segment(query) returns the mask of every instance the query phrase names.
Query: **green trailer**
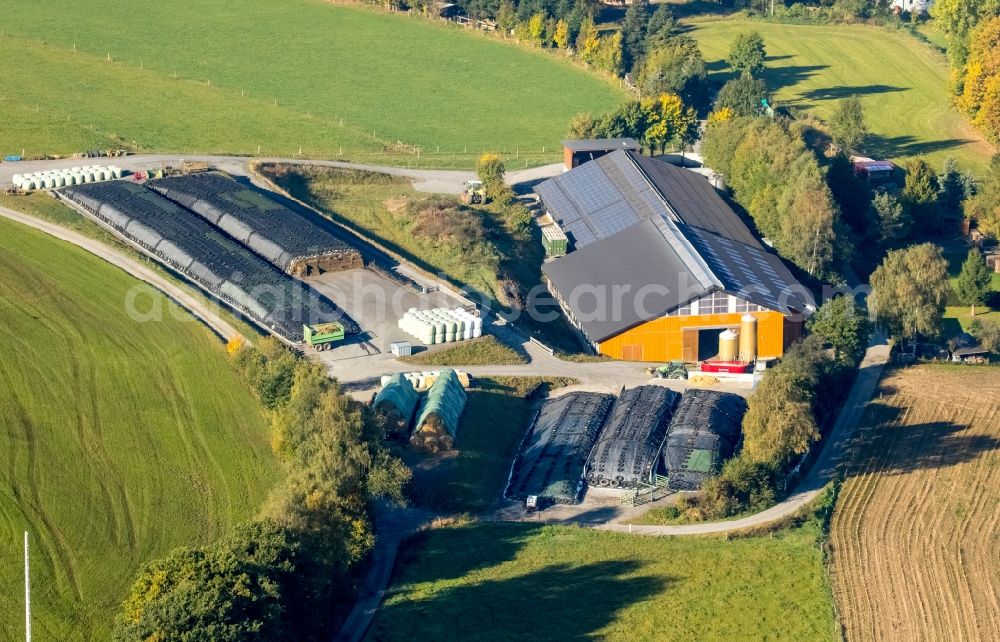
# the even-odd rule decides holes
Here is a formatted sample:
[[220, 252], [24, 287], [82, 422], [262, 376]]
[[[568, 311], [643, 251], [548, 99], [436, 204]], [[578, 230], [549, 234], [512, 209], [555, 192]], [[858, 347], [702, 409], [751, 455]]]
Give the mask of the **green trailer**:
[[331, 350], [334, 344], [344, 339], [345, 335], [345, 330], [343, 326], [336, 322], [330, 322], [312, 325], [303, 325], [303, 332], [304, 342], [318, 351]]
[[566, 236], [559, 226], [554, 223], [541, 226], [542, 241], [545, 251], [547, 257], [559, 257], [567, 254], [568, 248], [568, 240]]

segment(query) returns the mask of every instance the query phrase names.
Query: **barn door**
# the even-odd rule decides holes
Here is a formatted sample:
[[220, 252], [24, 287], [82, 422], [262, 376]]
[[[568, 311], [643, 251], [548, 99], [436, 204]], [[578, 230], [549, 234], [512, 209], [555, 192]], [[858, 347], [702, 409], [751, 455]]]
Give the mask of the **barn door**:
[[639, 345], [626, 345], [622, 347], [622, 358], [626, 361], [643, 361], [643, 347], [640, 343]]
[[685, 329], [682, 333], [682, 355], [681, 357], [683, 361], [693, 363], [698, 361], [698, 329]]

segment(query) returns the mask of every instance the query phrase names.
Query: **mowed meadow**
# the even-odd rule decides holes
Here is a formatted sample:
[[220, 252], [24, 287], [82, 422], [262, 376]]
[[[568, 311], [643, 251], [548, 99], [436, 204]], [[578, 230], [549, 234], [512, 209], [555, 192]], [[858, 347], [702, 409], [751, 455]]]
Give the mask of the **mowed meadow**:
[[[386, 147], [400, 153], [395, 163], [471, 166], [482, 149], [505, 150], [531, 162], [554, 161], [569, 118], [578, 111], [604, 112], [626, 98], [617, 85], [556, 56], [535, 52], [442, 23], [313, 0], [262, 2], [252, 0], [142, 3], [50, 1], [41, 12], [34, 2], [4, 2], [0, 58], [16, 62], [20, 72], [6, 75], [0, 95], [0, 113], [6, 125], [0, 133], [0, 152], [32, 154], [79, 151], [85, 145], [107, 147], [121, 142], [142, 150], [249, 154], [301, 156], [377, 160]], [[421, 156], [399, 149], [398, 143], [421, 148]]]
[[825, 119], [832, 115], [839, 100], [856, 94], [864, 106], [871, 133], [862, 150], [872, 157], [885, 157], [898, 161], [923, 156], [938, 170], [947, 156], [953, 156], [965, 168], [979, 171], [985, 168], [993, 149], [953, 106], [949, 89], [949, 70], [944, 55], [904, 32], [862, 25], [816, 25], [778, 24], [736, 19], [698, 21], [691, 24], [690, 34], [699, 42], [710, 70], [721, 81], [729, 72], [725, 59], [737, 34], [758, 31], [765, 41], [768, 55], [767, 69], [763, 76], [777, 103], [806, 111]]
[[640, 537], [581, 528], [520, 523], [476, 523], [423, 531], [405, 543], [397, 559], [393, 579], [366, 638], [367, 642], [402, 642], [414, 639], [443, 640], [569, 640], [717, 642], [748, 640], [828, 642], [839, 639], [829, 588], [824, 571], [819, 526], [812, 523], [769, 535], [728, 540], [710, 537]]
[[[0, 218], [0, 415], [3, 419], [0, 434], [0, 640], [16, 640], [23, 634], [22, 533], [31, 533], [34, 639], [67, 641], [108, 640], [114, 616], [139, 567], [175, 548], [210, 542], [256, 514], [283, 472], [271, 451], [263, 411], [227, 363], [224, 347], [208, 330], [182, 312], [170, 313], [167, 299], [89, 253]], [[140, 288], [135, 307], [146, 312], [158, 307], [165, 312], [162, 320], [135, 322], [126, 313], [126, 296], [132, 287]]]

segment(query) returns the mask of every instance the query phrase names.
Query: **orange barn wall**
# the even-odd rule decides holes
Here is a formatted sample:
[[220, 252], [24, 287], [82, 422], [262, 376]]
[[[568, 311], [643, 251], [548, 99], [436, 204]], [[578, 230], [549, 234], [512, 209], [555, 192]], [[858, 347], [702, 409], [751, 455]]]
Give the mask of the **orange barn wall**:
[[[623, 359], [624, 347], [642, 345], [642, 361], [669, 361], [682, 359], [682, 334], [684, 329], [705, 329], [721, 326], [739, 328], [741, 319], [745, 313], [729, 313], [723, 314], [661, 317], [642, 324], [598, 344], [598, 353], [617, 359]], [[786, 347], [785, 336], [786, 318], [781, 312], [766, 311], [749, 313], [757, 318], [757, 333], [758, 357], [771, 358], [782, 356]], [[789, 331], [795, 333], [795, 338], [801, 334], [800, 323], [789, 322]]]

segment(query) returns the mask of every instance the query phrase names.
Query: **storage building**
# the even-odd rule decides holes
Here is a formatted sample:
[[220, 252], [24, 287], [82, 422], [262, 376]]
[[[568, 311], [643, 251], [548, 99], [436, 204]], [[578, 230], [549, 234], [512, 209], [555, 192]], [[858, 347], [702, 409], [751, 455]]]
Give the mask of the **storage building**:
[[[810, 291], [800, 284], [779, 257], [764, 246], [703, 176], [630, 151], [615, 151], [538, 185], [536, 190], [547, 212], [569, 238], [569, 253], [542, 266], [550, 289], [569, 318], [598, 353], [614, 358], [637, 361], [706, 360], [718, 356], [721, 331], [755, 326], [756, 341], [743, 343], [754, 346], [757, 357], [780, 357], [787, 346], [801, 335], [803, 323], [813, 309]], [[744, 316], [757, 320], [752, 326], [742, 323]]]
[[638, 152], [642, 149], [638, 142], [631, 138], [617, 138], [613, 139], [567, 140], [562, 142], [564, 149], [564, 166], [566, 170], [571, 170], [587, 162], [597, 159], [614, 151], [623, 150]]

